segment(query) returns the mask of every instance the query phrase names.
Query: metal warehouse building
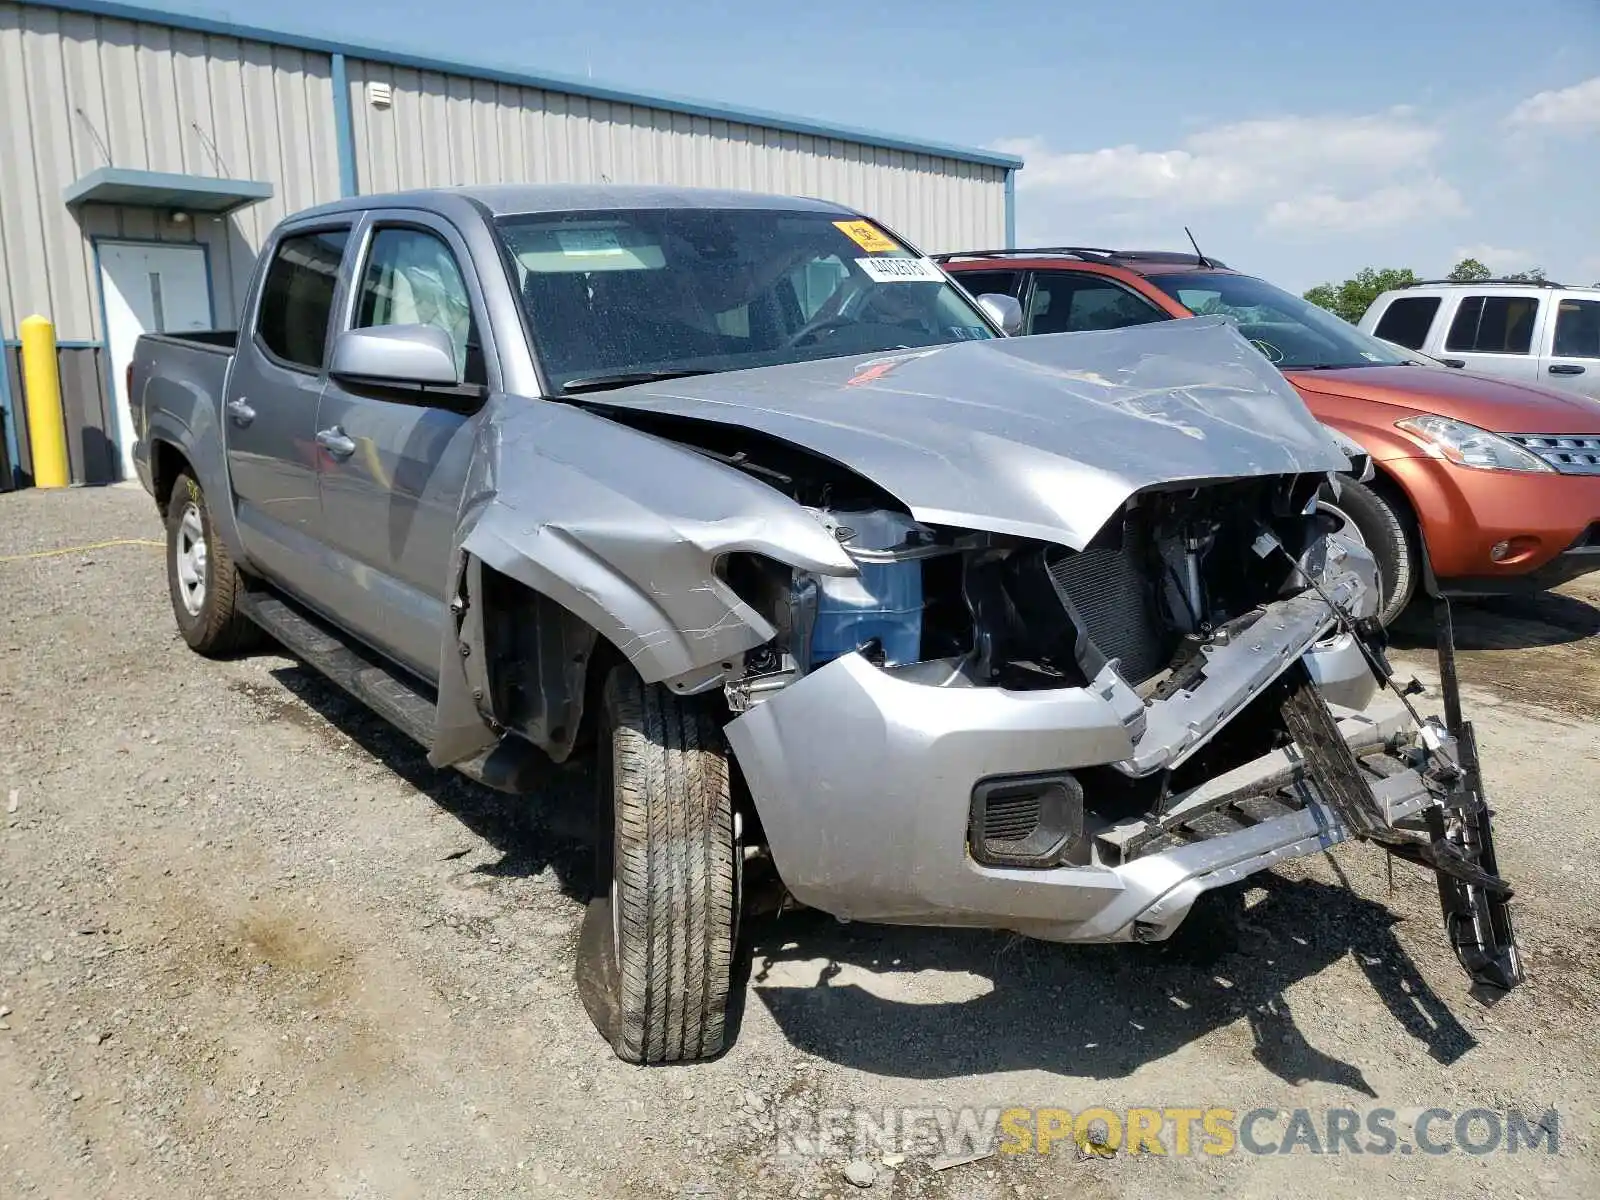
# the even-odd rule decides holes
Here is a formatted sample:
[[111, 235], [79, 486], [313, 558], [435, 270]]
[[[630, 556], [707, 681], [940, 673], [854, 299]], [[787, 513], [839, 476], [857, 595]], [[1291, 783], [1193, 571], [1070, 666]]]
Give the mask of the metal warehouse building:
[[134, 339], [143, 331], [231, 327], [263, 237], [284, 214], [345, 195], [413, 187], [510, 181], [658, 182], [804, 194], [838, 200], [873, 214], [929, 251], [1011, 243], [1016, 159], [996, 154], [533, 74], [95, 0], [0, 0], [0, 405], [5, 409], [6, 455], [19, 484], [31, 478], [17, 342], [20, 321], [36, 312], [55, 322], [72, 478], [99, 483], [127, 475], [131, 437], [122, 380]]

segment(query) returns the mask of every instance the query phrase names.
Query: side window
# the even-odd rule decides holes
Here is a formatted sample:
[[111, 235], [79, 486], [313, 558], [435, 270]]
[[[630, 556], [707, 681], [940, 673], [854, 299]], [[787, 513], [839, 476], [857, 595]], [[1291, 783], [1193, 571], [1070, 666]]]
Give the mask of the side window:
[[1600, 301], [1576, 300], [1567, 299], [1559, 302], [1554, 341], [1554, 355], [1567, 357], [1600, 358]]
[[380, 227], [374, 233], [363, 274], [352, 328], [368, 328], [395, 325], [431, 325], [444, 331], [450, 338], [463, 382], [483, 384], [486, 378], [482, 349], [472, 312], [468, 290], [454, 254], [442, 239], [429, 231], [407, 227]]
[[1441, 303], [1440, 297], [1435, 296], [1400, 297], [1391, 302], [1376, 325], [1374, 332], [1377, 337], [1414, 350], [1421, 350]]
[[326, 350], [329, 322], [343, 254], [349, 230], [330, 230], [287, 237], [278, 244], [264, 280], [257, 320], [257, 335], [272, 355], [288, 364], [316, 371], [322, 367]]
[[1018, 271], [965, 271], [953, 274], [960, 284], [975, 297], [987, 294], [1003, 294], [1015, 297], [1019, 294], [1019, 289], [1022, 273]]
[[1039, 272], [1036, 279], [1029, 307], [1027, 331], [1034, 334], [1116, 329], [1166, 319], [1166, 314], [1151, 302], [1106, 279], [1091, 275]]
[[1539, 297], [1475, 295], [1463, 298], [1452, 322], [1446, 343], [1446, 350], [1483, 353], [1526, 354], [1530, 353]]

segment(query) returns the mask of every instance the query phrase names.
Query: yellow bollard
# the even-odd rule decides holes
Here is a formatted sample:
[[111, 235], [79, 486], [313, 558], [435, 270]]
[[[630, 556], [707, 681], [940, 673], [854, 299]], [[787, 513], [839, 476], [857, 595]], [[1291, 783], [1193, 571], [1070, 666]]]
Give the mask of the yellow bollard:
[[24, 318], [20, 325], [22, 371], [34, 484], [41, 488], [66, 487], [70, 481], [63, 407], [61, 399], [56, 339], [53, 324], [41, 315]]

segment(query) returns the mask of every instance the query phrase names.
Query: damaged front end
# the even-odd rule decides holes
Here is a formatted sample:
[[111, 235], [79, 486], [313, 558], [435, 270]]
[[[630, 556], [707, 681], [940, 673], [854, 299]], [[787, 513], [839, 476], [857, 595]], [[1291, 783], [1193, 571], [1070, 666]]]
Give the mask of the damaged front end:
[[999, 927], [1055, 941], [1158, 941], [1170, 936], [1202, 893], [1356, 836], [1437, 870], [1452, 943], [1478, 984], [1507, 989], [1521, 978], [1470, 738], [1462, 720], [1419, 722], [1403, 693], [1371, 705], [1389, 674], [1375, 620], [1377, 582], [1373, 560], [1314, 499], [1322, 475], [1288, 475], [1144, 489], [1082, 548], [922, 524], [903, 512], [818, 506], [812, 512], [858, 565], [856, 577], [818, 577], [752, 558], [724, 563], [728, 583], [779, 630], [724, 687], [735, 718], [727, 728], [779, 874], [796, 899], [847, 919]]
[[[1521, 978], [1470, 735], [1446, 669], [1447, 722], [1421, 721], [1383, 659], [1374, 558], [1315, 497], [1349, 462], [1272, 366], [1227, 324], [1199, 318], [1108, 332], [960, 343], [869, 358], [834, 358], [626, 387], [576, 405], [490, 403], [455, 541], [453, 620], [442, 649], [435, 764], [482, 752], [510, 730], [559, 762], [576, 748], [591, 649], [607, 647], [649, 684], [727, 704], [726, 735], [748, 789], [747, 843], [764, 845], [795, 899], [846, 919], [1002, 928], [1057, 941], [1163, 940], [1204, 892], [1356, 836], [1437, 870], [1453, 944], [1479, 983], [1506, 988]], [[534, 598], [524, 606], [495, 603], [496, 587]]]

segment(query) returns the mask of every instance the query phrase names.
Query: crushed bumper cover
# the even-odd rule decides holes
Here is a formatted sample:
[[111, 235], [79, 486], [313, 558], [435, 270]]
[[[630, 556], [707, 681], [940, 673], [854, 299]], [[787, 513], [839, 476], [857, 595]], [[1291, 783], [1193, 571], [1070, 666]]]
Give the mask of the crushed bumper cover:
[[[1236, 832], [1132, 857], [1112, 829], [1089, 830], [1081, 864], [1049, 868], [1007, 868], [979, 865], [968, 852], [966, 835], [973, 788], [988, 777], [1136, 763], [1152, 723], [1092, 688], [1021, 692], [985, 687], [939, 687], [905, 680], [849, 654], [797, 682], [729, 724], [727, 734], [750, 788], [780, 875], [797, 900], [840, 917], [880, 922], [1004, 928], [1056, 941], [1160, 940], [1177, 927], [1198, 895], [1287, 859], [1313, 854], [1352, 835], [1337, 816], [1313, 797]], [[1380, 753], [1405, 727], [1401, 711], [1377, 717], [1349, 712], [1370, 702], [1377, 683], [1348, 634], [1319, 641], [1323, 628], [1286, 621], [1283, 633], [1299, 641], [1281, 656], [1273, 646], [1236, 645], [1232, 653], [1279, 659], [1283, 670], [1302, 659], [1341, 706], [1340, 732], [1360, 750]], [[1180, 815], [1214, 795], [1278, 777], [1293, 765], [1283, 754], [1266, 756], [1175, 799], [1169, 815]], [[1401, 822], [1431, 803], [1427, 783], [1419, 774], [1395, 764], [1378, 789], [1390, 821]]]

